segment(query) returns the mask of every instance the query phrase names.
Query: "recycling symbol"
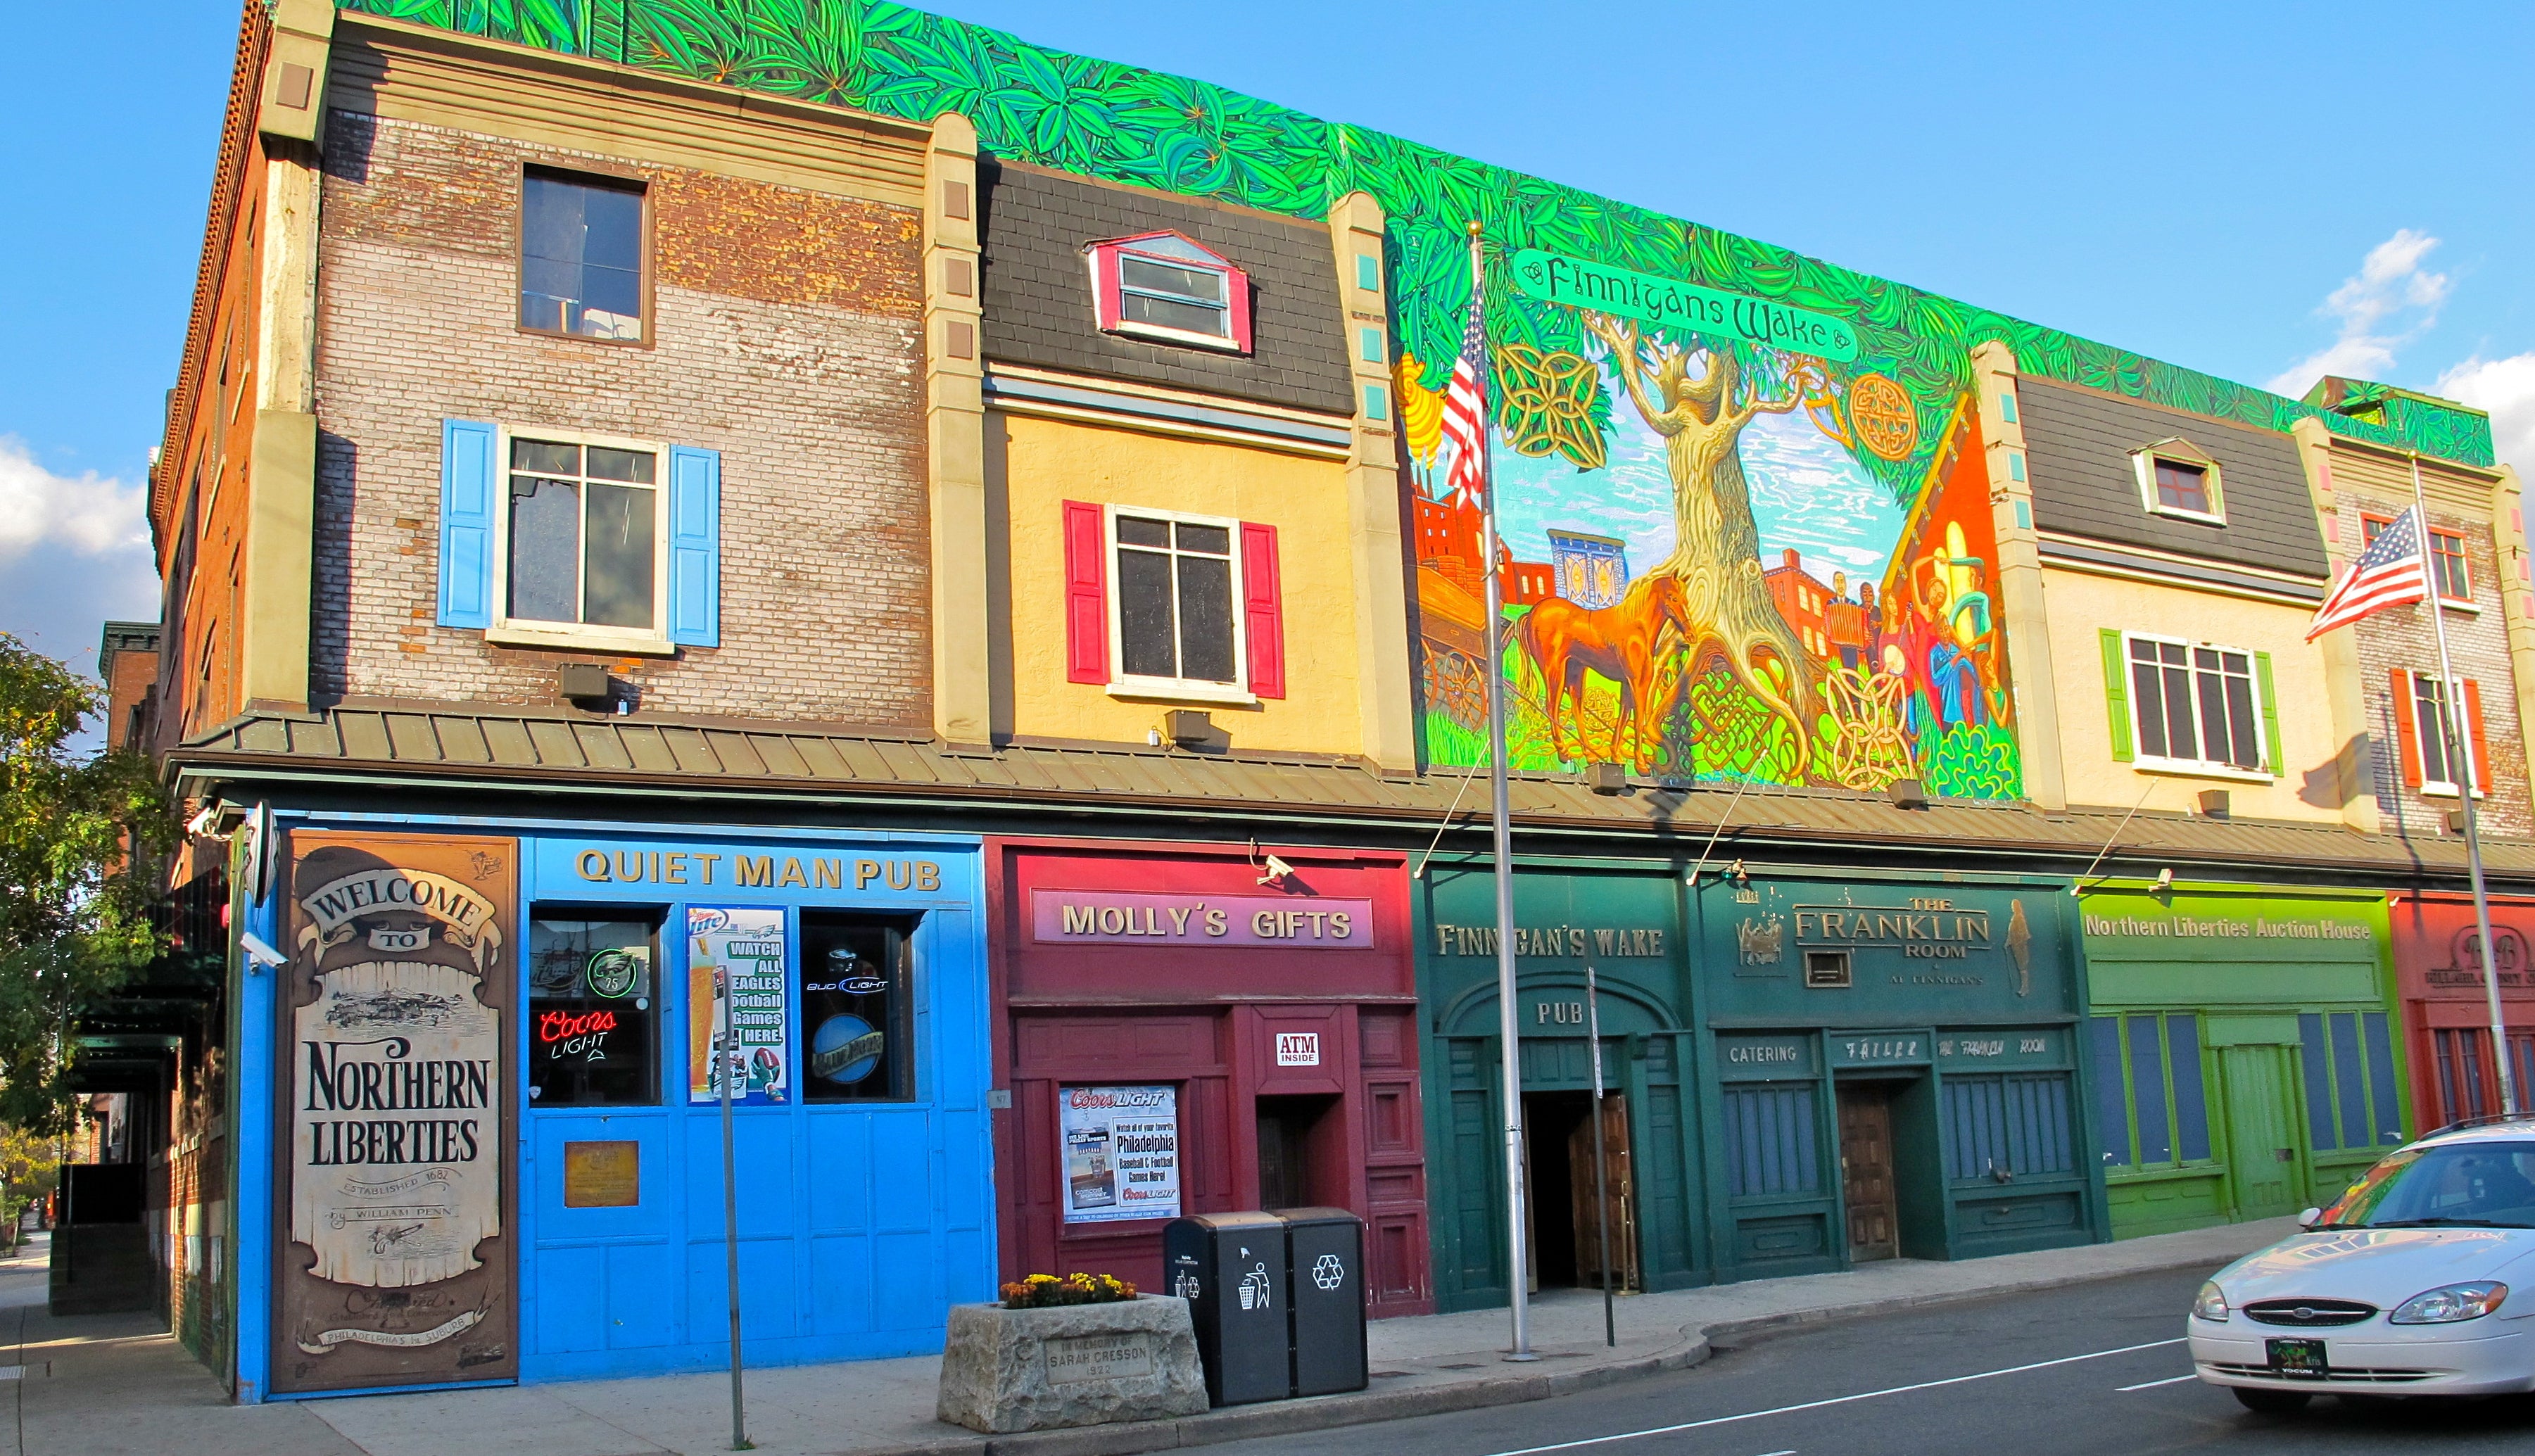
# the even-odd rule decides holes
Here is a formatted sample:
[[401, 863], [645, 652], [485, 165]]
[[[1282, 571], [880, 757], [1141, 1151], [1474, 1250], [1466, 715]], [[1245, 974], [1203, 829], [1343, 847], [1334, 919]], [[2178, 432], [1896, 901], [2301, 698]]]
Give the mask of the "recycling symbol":
[[1344, 1282], [1345, 1273], [1342, 1262], [1333, 1252], [1321, 1255], [1312, 1268], [1311, 1275], [1316, 1286], [1324, 1291], [1334, 1291]]
[[1186, 1270], [1177, 1273], [1173, 1286], [1173, 1293], [1179, 1298], [1193, 1300], [1198, 1298], [1202, 1289], [1200, 1281]]

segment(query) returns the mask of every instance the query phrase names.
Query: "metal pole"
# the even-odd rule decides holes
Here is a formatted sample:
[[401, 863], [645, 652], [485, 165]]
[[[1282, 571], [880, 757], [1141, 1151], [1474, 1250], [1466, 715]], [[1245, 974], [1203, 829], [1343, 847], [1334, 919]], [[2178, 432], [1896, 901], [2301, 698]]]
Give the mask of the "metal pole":
[[[1488, 370], [1484, 355], [1477, 369], [1481, 406], [1477, 440], [1482, 486], [1488, 704], [1493, 803], [1492, 814], [1505, 1147], [1509, 1221], [1511, 1346], [1505, 1359], [1515, 1363], [1537, 1360], [1529, 1345], [1527, 1190], [1523, 1176], [1523, 1125], [1511, 844], [1506, 717], [1503, 678], [1503, 589], [1492, 472], [1488, 468]], [[1483, 298], [1484, 278], [1479, 222], [1469, 222], [1471, 283], [1474, 306]]]
[[2480, 770], [2471, 758], [2461, 722], [2460, 687], [2451, 666], [2437, 576], [2432, 568], [2433, 551], [2417, 450], [2409, 455], [2429, 612], [2433, 619], [2441, 668], [2441, 726], [2450, 772], [2455, 774], [2466, 842], [2469, 874], [2503, 1112], [2515, 1113], [2521, 1110], [2510, 1062], [2504, 1015], [2499, 988], [2483, 865], [2480, 857], [2474, 784]]
[[739, 1243], [736, 1230], [736, 1181], [733, 1114], [732, 1065], [736, 1048], [733, 1006], [736, 998], [730, 965], [714, 967], [721, 1011], [721, 1030], [715, 1067], [720, 1093], [719, 1117], [721, 1126], [728, 1293], [732, 1420], [732, 1446], [735, 1451], [753, 1448], [746, 1434], [743, 1381]]
[[1604, 1122], [1604, 1085], [1601, 1066], [1602, 1047], [1598, 1025], [1598, 1001], [1594, 967], [1588, 960], [1585, 968], [1588, 1034], [1592, 1069], [1594, 1169], [1598, 1229], [1597, 1243], [1606, 1330], [1606, 1347], [1616, 1347], [1616, 1340]]

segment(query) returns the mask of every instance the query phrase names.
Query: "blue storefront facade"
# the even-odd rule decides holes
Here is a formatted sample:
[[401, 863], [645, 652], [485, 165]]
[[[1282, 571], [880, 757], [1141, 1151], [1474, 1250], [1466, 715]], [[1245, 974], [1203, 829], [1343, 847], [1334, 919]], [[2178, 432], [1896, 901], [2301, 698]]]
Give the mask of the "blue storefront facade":
[[236, 983], [240, 1393], [244, 1398], [638, 1374], [722, 1366], [730, 1355], [721, 1082], [729, 1077], [743, 1354], [755, 1365], [885, 1357], [939, 1350], [949, 1304], [991, 1298], [995, 1280], [986, 978], [977, 841], [954, 835], [549, 822], [452, 824], [280, 815], [265, 839], [265, 893], [241, 893], [241, 928], [285, 957], [279, 966], [243, 959]]

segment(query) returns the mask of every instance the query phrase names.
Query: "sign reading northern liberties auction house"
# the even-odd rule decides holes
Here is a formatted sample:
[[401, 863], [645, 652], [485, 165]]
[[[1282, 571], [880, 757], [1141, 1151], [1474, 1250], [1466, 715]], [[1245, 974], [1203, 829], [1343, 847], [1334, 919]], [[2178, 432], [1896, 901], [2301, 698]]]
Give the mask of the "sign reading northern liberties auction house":
[[282, 1170], [290, 1250], [277, 1277], [272, 1388], [282, 1393], [501, 1377], [516, 1371], [510, 1260], [503, 1243], [508, 1201], [508, 1101], [505, 1011], [509, 1008], [508, 931], [514, 912], [515, 840], [297, 833], [281, 1091], [290, 1134]]

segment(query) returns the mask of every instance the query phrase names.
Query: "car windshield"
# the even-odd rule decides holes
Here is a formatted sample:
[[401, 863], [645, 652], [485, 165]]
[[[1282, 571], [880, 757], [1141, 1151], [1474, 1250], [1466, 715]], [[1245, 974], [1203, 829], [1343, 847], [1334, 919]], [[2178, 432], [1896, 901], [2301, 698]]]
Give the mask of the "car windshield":
[[2535, 1141], [2471, 1141], [2400, 1150], [2380, 1162], [2346, 1191], [2315, 1227], [2323, 1229], [2429, 1227], [2535, 1227]]

